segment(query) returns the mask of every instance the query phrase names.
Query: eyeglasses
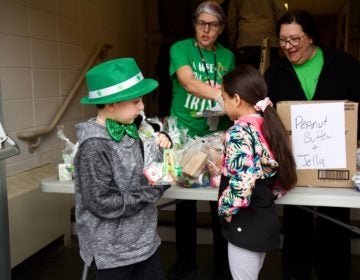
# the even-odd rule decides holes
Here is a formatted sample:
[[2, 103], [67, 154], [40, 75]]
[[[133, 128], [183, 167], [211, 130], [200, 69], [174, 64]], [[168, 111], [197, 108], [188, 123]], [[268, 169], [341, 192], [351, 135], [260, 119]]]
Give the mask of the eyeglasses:
[[208, 22], [201, 20], [197, 20], [195, 23], [196, 26], [199, 27], [204, 30], [208, 25], [209, 29], [214, 30], [218, 30], [222, 25], [222, 23], [217, 21]]
[[291, 46], [298, 46], [300, 43], [302, 37], [306, 36], [306, 34], [302, 34], [304, 35], [288, 38], [290, 39], [286, 39], [280, 38], [279, 40], [279, 44], [281, 47], [285, 47], [288, 42]]

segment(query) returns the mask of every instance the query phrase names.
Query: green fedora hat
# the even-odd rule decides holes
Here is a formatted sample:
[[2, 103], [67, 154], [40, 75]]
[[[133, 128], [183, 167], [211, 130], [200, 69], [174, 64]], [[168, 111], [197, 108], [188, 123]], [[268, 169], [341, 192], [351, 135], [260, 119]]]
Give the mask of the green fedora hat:
[[106, 104], [129, 100], [137, 98], [149, 93], [158, 87], [158, 82], [152, 79], [145, 79], [135, 61], [133, 58], [121, 58], [108, 61], [95, 66], [86, 73], [86, 80], [89, 93], [88, 96], [83, 97], [80, 101], [81, 104]]

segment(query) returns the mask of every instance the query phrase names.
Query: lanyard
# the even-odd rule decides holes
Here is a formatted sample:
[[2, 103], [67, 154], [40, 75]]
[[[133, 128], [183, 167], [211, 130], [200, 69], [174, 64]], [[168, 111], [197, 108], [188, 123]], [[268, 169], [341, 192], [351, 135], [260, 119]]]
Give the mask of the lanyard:
[[[197, 46], [197, 48], [201, 57], [201, 60], [205, 70], [207, 77], [208, 82], [211, 87], [211, 81], [208, 69], [207, 70], [206, 62], [205, 58], [198, 44], [196, 44]], [[217, 63], [216, 50], [214, 50], [214, 67], [215, 65], [214, 72], [214, 87], [216, 86], [217, 74]]]

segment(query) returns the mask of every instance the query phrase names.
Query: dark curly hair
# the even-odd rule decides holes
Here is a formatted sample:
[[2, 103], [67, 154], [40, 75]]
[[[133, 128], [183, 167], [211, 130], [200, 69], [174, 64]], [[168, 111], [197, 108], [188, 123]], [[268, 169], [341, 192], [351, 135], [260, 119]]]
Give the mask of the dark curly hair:
[[288, 24], [295, 23], [301, 26], [305, 34], [312, 39], [314, 44], [317, 46], [321, 46], [321, 37], [317, 27], [314, 21], [313, 17], [308, 11], [300, 9], [293, 9], [295, 10], [290, 10], [280, 18], [277, 22], [277, 36], [279, 36], [280, 30], [282, 24]]

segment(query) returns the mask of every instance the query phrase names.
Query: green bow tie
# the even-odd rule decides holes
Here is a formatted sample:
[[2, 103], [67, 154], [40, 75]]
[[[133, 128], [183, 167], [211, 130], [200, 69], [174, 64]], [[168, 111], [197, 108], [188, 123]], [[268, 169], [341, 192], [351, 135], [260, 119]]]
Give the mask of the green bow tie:
[[130, 124], [122, 124], [115, 121], [111, 119], [106, 119], [106, 127], [109, 134], [114, 141], [119, 142], [122, 140], [125, 133], [129, 135], [131, 137], [138, 140], [139, 136], [138, 131], [136, 126], [134, 123]]

